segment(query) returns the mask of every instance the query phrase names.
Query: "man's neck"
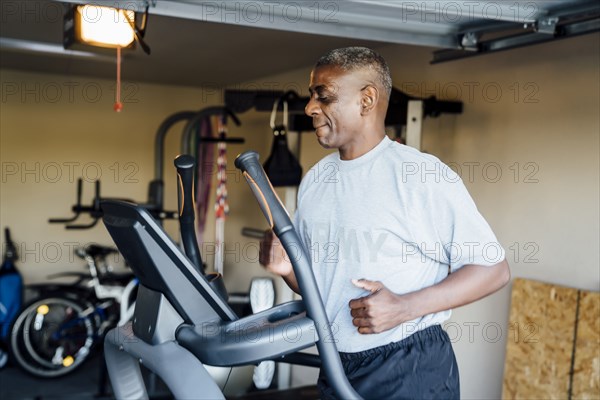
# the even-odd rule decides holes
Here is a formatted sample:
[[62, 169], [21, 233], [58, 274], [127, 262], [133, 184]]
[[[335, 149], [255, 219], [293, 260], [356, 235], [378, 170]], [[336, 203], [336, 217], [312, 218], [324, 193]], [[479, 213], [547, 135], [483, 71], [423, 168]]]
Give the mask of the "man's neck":
[[358, 158], [367, 153], [380, 144], [385, 135], [384, 130], [380, 130], [378, 134], [376, 134], [369, 132], [367, 135], [358, 137], [356, 140], [344, 147], [340, 147], [339, 149], [340, 158], [343, 160], [352, 160]]

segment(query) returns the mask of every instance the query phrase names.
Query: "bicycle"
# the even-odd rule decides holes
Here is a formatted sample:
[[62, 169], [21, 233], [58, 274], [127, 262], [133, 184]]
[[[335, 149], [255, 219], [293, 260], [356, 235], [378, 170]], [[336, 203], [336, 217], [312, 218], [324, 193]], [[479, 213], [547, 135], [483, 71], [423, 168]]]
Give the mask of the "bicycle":
[[54, 275], [53, 278], [73, 276], [78, 279], [70, 285], [58, 284], [48, 284], [32, 286], [41, 293], [38, 297], [25, 306], [16, 318], [9, 335], [9, 350], [12, 358], [19, 367], [36, 377], [47, 378], [62, 376], [71, 372], [87, 360], [97, 344], [101, 343], [105, 332], [114, 327], [123, 325], [132, 317], [135, 305], [135, 292], [139, 281], [132, 274], [116, 275], [111, 272], [106, 258], [111, 254], [117, 253], [117, 249], [96, 245], [75, 249], [75, 254], [86, 261], [88, 273], [67, 272]]

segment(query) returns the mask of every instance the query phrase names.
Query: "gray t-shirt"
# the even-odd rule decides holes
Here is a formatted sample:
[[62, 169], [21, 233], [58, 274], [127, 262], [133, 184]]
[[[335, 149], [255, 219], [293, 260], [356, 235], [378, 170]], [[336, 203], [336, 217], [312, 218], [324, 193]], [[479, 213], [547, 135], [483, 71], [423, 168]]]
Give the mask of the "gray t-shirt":
[[364, 279], [380, 281], [394, 293], [404, 294], [434, 285], [444, 279], [449, 273], [469, 264], [491, 266], [504, 259], [504, 252], [488, 224], [480, 214], [458, 175], [437, 158], [391, 140], [386, 136], [374, 149], [359, 158], [347, 161], [341, 160], [338, 153], [329, 154], [313, 167], [304, 178], [299, 189], [295, 226], [311, 259], [312, 267], [328, 314], [339, 352], [358, 352], [401, 340], [413, 333], [434, 324], [440, 324], [450, 317], [450, 310], [424, 316], [379, 334], [359, 334], [353, 325], [348, 303], [352, 299], [367, 295], [367, 291], [353, 286], [351, 279]]

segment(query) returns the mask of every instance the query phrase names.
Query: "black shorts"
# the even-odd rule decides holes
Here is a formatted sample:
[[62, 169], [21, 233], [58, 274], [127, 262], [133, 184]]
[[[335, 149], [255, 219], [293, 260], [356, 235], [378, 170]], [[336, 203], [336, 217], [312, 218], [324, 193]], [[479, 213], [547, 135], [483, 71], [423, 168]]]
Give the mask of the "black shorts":
[[[351, 384], [360, 395], [365, 399], [459, 399], [459, 379], [458, 368], [450, 340], [446, 332], [438, 324], [412, 334], [404, 340], [361, 352], [353, 353], [339, 353], [346, 374]], [[336, 399], [335, 394], [321, 370], [318, 382], [319, 391], [322, 399]]]

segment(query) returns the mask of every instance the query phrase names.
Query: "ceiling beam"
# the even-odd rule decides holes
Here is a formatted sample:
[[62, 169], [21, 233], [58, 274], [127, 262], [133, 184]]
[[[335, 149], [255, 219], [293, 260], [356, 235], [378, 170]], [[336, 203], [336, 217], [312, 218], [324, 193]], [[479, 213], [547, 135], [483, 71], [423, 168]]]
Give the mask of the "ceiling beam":
[[[150, 14], [189, 19], [208, 22], [319, 35], [375, 41], [387, 43], [425, 46], [458, 51], [463, 51], [464, 35], [475, 38], [486, 32], [495, 32], [536, 25], [542, 27], [541, 22], [554, 18], [568, 17], [572, 15], [592, 12], [598, 9], [598, 2], [589, 0], [569, 1], [565, 0], [545, 1], [521, 1], [501, 2], [489, 0], [471, 1], [452, 1], [440, 0], [436, 2], [389, 0], [303, 1], [272, 1], [238, 0], [234, 2], [201, 0], [179, 0], [119, 1], [110, 1], [111, 6], [142, 12], [148, 5]], [[491, 47], [511, 48], [511, 42], [516, 41], [518, 46], [538, 42], [537, 35], [528, 35], [527, 39], [507, 37], [500, 40], [500, 44], [490, 43]], [[71, 3], [89, 3], [84, 0], [66, 0]], [[434, 62], [447, 58], [441, 52]], [[548, 37], [541, 37], [540, 41], [546, 41]], [[191, 35], [203, 33], [190, 31]]]
[[[454, 35], [447, 34], [453, 29], [451, 25], [437, 24], [433, 27], [412, 18], [399, 18], [400, 14], [372, 16], [373, 8], [366, 3], [358, 10], [355, 3], [334, 1], [286, 2], [239, 0], [235, 2], [197, 1], [152, 1], [148, 3], [141, 1], [110, 1], [111, 6], [142, 12], [149, 3], [149, 14], [197, 20], [206, 22], [230, 24], [250, 27], [365, 40], [381, 41], [386, 43], [405, 44], [444, 48], [458, 48], [458, 42]], [[68, 3], [86, 4], [90, 2], [83, 0], [67, 0]], [[150, 20], [148, 29], [152, 29]]]
[[25, 53], [31, 53], [42, 54], [65, 57], [74, 57], [103, 62], [115, 63], [115, 57], [97, 53], [77, 50], [68, 50], [63, 48], [62, 44], [43, 43], [43, 42], [25, 40], [12, 38], [0, 37], [0, 51], [9, 51]]

